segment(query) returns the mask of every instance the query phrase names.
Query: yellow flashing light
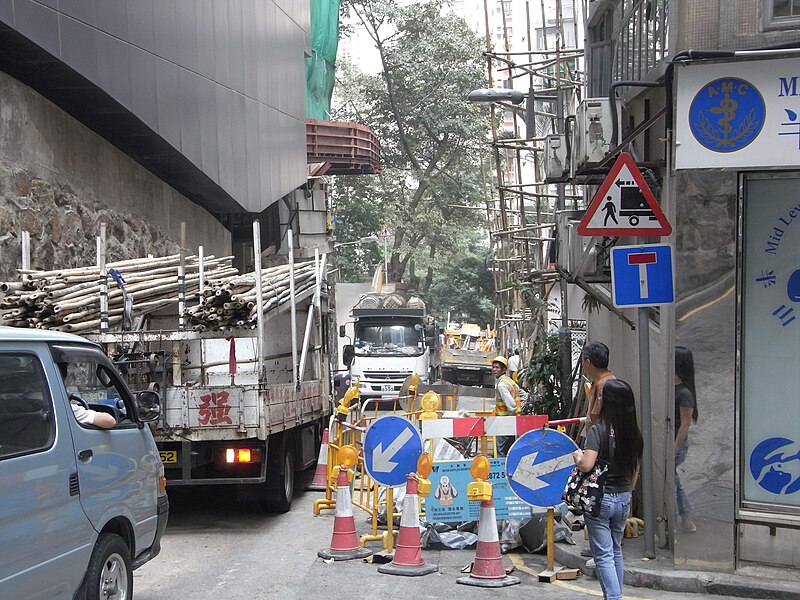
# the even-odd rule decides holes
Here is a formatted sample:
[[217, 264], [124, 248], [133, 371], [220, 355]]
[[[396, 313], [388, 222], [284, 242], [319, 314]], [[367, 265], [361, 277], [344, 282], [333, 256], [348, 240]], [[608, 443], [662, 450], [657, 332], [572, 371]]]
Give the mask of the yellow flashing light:
[[473, 460], [470, 469], [470, 473], [475, 479], [484, 481], [487, 479], [490, 472], [490, 464], [488, 458], [483, 455], [478, 455]]
[[337, 456], [339, 463], [349, 468], [355, 465], [358, 461], [358, 451], [353, 445], [344, 445], [338, 449]]
[[409, 384], [408, 391], [413, 393], [417, 390], [419, 381], [419, 377], [418, 373], [414, 372], [411, 376], [411, 379]]
[[418, 457], [417, 468], [417, 473], [422, 477], [426, 479], [432, 470], [432, 459], [428, 453], [423, 453]]

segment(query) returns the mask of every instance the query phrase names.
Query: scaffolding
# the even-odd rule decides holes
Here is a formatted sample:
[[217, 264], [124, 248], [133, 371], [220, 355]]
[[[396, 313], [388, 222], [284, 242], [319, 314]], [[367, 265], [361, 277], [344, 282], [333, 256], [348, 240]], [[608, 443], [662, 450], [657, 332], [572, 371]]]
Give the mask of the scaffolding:
[[[484, 0], [486, 61], [490, 88], [499, 87], [524, 90], [524, 109], [500, 101], [490, 105], [492, 125], [489, 156], [485, 156], [483, 176], [486, 217], [490, 242], [490, 269], [494, 278], [495, 298], [495, 319], [501, 349], [521, 348], [523, 356], [530, 355], [539, 340], [553, 329], [551, 319], [561, 316], [561, 329], [568, 329], [566, 310], [554, 311], [554, 305], [566, 308], [566, 301], [554, 260], [557, 211], [584, 205], [582, 186], [547, 181], [543, 161], [548, 135], [565, 133], [565, 114], [573, 114], [584, 89], [583, 50], [575, 46], [582, 23], [577, 12], [583, 7], [556, 2], [554, 7], [541, 0], [538, 7], [542, 18], [533, 31], [530, 2], [525, 2], [526, 48], [514, 48], [509, 35], [509, 13], [513, 0]], [[493, 46], [490, 12], [502, 19], [501, 51]], [[564, 362], [564, 371], [569, 375], [572, 366]], [[567, 350], [564, 354], [567, 361], [572, 353]], [[571, 11], [571, 19], [563, 17]]]

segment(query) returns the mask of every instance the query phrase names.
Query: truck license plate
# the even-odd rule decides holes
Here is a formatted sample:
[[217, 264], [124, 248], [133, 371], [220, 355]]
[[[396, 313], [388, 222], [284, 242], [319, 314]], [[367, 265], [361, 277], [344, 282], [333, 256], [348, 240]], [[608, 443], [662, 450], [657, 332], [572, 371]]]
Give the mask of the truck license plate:
[[178, 461], [178, 452], [173, 450], [171, 451], [159, 451], [160, 457], [163, 464], [176, 464]]
[[383, 384], [381, 387], [381, 391], [387, 392], [391, 392], [395, 391], [395, 386], [391, 384]]

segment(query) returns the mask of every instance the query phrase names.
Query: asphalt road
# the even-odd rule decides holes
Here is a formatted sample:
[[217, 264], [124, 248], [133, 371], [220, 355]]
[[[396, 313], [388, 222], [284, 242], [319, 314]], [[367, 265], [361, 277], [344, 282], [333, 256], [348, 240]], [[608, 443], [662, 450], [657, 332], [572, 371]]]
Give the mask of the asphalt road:
[[[317, 552], [330, 546], [334, 515], [331, 510], [314, 517], [312, 510], [314, 500], [324, 496], [319, 492], [297, 492], [292, 511], [284, 515], [265, 514], [255, 504], [238, 502], [226, 491], [212, 488], [201, 490], [184, 490], [172, 493], [170, 519], [160, 556], [135, 572], [135, 600], [173, 600], [177, 598], [202, 600], [311, 599], [322, 598], [418, 599], [431, 598], [524, 598], [577, 600], [602, 597], [597, 581], [586, 576], [570, 581], [538, 583], [538, 573], [545, 568], [545, 555], [512, 552], [503, 557], [505, 568], [512, 568], [521, 581], [519, 585], [493, 590], [455, 584], [462, 568], [473, 560], [474, 550], [422, 551], [426, 563], [439, 565], [439, 573], [411, 578], [380, 574], [376, 566], [359, 560], [328, 563], [317, 557]], [[628, 587], [624, 598], [643, 599], [699, 600], [699, 596]], [[359, 536], [368, 532], [366, 514], [355, 509], [356, 526]]]

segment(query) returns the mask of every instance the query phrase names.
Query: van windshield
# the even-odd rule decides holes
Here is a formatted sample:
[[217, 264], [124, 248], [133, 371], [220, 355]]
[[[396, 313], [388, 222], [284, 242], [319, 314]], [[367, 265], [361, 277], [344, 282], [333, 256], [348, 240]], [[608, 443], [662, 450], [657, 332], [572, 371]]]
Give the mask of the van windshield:
[[356, 356], [374, 356], [378, 355], [399, 356], [420, 356], [424, 351], [424, 342], [422, 324], [411, 321], [405, 322], [392, 321], [391, 323], [360, 323], [356, 325], [354, 345]]

